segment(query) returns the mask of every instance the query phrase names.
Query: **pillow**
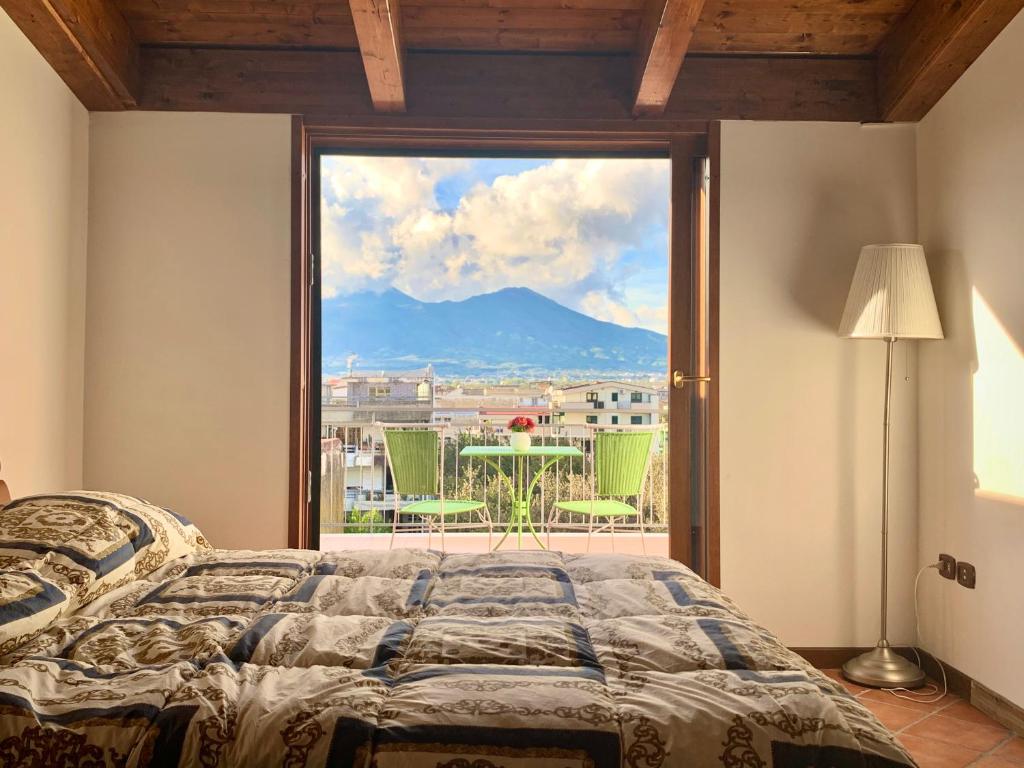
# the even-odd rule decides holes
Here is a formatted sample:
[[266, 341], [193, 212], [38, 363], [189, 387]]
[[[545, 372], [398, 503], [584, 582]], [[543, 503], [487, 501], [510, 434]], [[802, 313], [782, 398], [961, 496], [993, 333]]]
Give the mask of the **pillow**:
[[0, 567], [16, 571], [36, 571], [43, 579], [56, 585], [70, 598], [68, 609], [78, 608], [94, 597], [135, 578], [136, 556], [131, 541], [119, 525], [119, 516], [111, 507], [84, 494], [69, 493], [16, 499], [0, 509]]
[[86, 492], [87, 496], [99, 504], [104, 504], [117, 515], [117, 524], [130, 541], [135, 553], [135, 578], [143, 578], [167, 562], [195, 552], [213, 549], [197, 527], [186, 518], [168, 509], [154, 505], [144, 500], [122, 494], [102, 492]]
[[55, 583], [45, 578], [35, 569], [21, 570], [0, 570], [0, 657], [36, 637], [61, 616], [69, 605], [68, 595]]

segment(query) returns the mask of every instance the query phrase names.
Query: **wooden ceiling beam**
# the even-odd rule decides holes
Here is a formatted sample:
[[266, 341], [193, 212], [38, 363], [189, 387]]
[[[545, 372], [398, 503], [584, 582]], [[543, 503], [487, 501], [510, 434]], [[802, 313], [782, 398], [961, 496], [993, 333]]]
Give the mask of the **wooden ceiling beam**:
[[88, 110], [117, 110], [136, 106], [141, 89], [139, 47], [128, 25], [113, 0], [0, 0], [0, 5], [67, 84]]
[[[409, 95], [406, 115], [389, 119], [486, 119], [511, 123], [531, 119], [595, 121], [632, 119], [632, 74], [628, 59], [620, 56], [516, 54], [453, 54], [408, 52]], [[374, 117], [359, 53], [322, 51], [144, 48], [145, 85], [140, 106], [145, 109], [313, 114], [329, 114], [358, 119]], [[750, 119], [779, 120], [877, 121], [874, 61], [860, 58], [690, 56], [686, 58], [663, 117], [670, 120]]]
[[634, 100], [632, 112], [634, 116], [658, 116], [663, 114], [674, 87], [703, 8], [705, 0], [648, 0], [641, 23], [635, 55], [634, 76]]
[[406, 108], [404, 76], [404, 52], [401, 31], [401, 13], [398, 0], [349, 0], [356, 34], [373, 105], [378, 112], [404, 112]]
[[927, 113], [1024, 6], [1024, 0], [918, 0], [909, 13], [897, 25], [878, 49], [878, 90], [881, 116], [884, 121], [918, 121]]

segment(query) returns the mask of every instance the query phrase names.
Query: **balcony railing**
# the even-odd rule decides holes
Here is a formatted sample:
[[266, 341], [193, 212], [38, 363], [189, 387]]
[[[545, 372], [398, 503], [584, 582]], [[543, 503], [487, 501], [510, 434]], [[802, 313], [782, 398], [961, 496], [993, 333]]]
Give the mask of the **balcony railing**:
[[551, 407], [553, 411], [574, 412], [583, 412], [595, 410], [630, 410], [644, 412], [657, 412], [660, 408], [660, 402], [631, 402], [627, 400], [612, 401], [607, 399], [597, 401], [580, 401], [553, 403]]
[[[324, 424], [321, 446], [320, 529], [325, 534], [390, 533], [395, 502], [379, 425], [349, 423], [342, 425]], [[582, 458], [560, 459], [541, 477], [531, 502], [531, 516], [538, 528], [553, 519], [553, 529], [586, 525], [586, 517], [563, 512], [553, 515], [553, 506], [557, 501], [591, 499], [593, 484], [593, 454], [590, 433], [585, 427], [563, 426], [539, 427], [533, 434], [534, 445], [572, 445], [584, 453]], [[467, 445], [505, 445], [509, 435], [484, 425], [446, 426], [444, 433], [445, 469], [444, 485], [446, 498], [485, 500], [496, 530], [508, 524], [511, 508], [507, 488], [495, 470], [481, 461], [459, 457], [459, 451]], [[634, 506], [639, 505], [645, 530], [654, 533], [667, 531], [668, 508], [667, 477], [667, 430], [656, 430], [650, 467], [642, 495], [628, 500]], [[527, 473], [529, 477], [540, 467], [540, 458], [528, 460]], [[350, 443], [335, 435], [356, 434], [355, 427], [362, 439]], [[502, 467], [511, 477], [514, 470], [512, 459], [504, 459]], [[402, 516], [403, 530], [409, 531], [414, 518]]]
[[432, 397], [381, 395], [349, 395], [347, 396], [333, 396], [323, 399], [322, 404], [350, 407], [354, 408], [370, 406], [411, 407], [430, 408], [433, 404]]

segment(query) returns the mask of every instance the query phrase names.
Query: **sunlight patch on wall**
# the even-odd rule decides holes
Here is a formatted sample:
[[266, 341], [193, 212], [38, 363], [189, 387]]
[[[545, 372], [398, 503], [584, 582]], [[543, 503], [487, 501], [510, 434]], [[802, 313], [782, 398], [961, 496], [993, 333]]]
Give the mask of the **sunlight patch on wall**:
[[978, 363], [973, 385], [974, 441], [974, 471], [977, 481], [976, 494], [1024, 505], [1024, 353], [975, 287], [972, 291], [972, 305]]

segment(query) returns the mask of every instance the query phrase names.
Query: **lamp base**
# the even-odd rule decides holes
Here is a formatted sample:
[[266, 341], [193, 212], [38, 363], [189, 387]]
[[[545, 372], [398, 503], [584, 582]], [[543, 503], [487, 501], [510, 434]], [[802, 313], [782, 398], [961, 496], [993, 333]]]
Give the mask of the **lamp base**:
[[926, 677], [920, 667], [904, 658], [887, 645], [881, 645], [848, 661], [842, 668], [842, 673], [845, 678], [860, 685], [876, 688], [902, 688], [915, 689], [924, 685]]

